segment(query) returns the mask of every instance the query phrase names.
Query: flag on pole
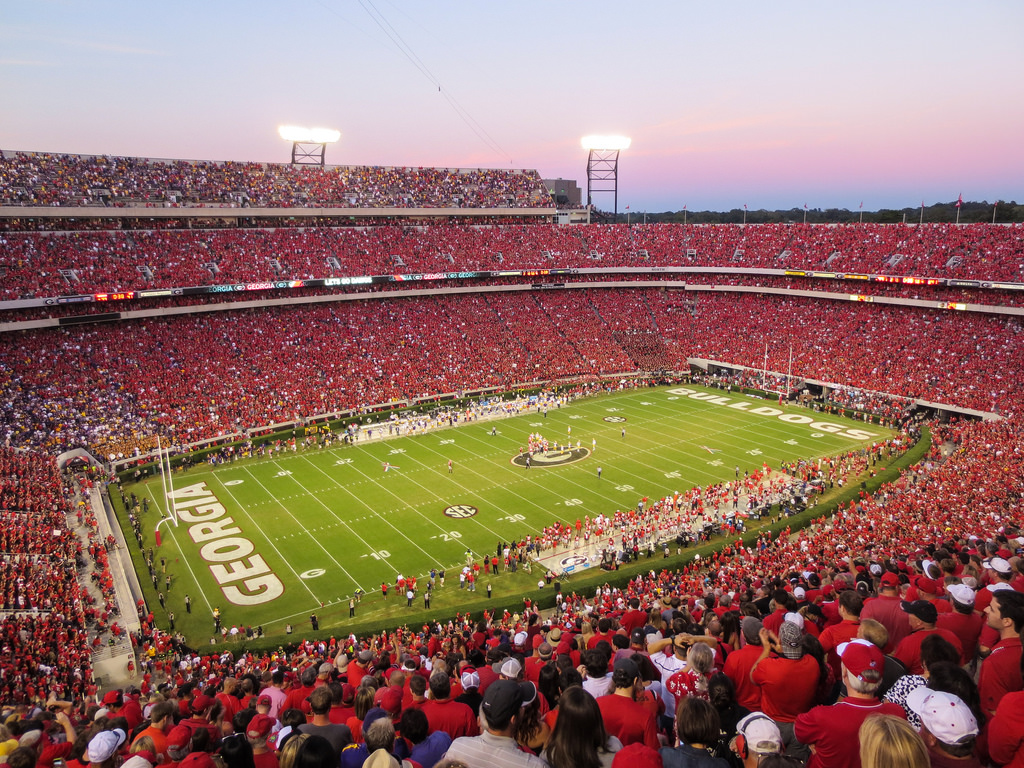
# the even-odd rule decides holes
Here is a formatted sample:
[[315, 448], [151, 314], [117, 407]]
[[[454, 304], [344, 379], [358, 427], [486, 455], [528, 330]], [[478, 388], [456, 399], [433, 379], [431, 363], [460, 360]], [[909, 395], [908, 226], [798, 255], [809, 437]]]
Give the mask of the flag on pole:
[[808, 205], [805, 203], [803, 207], [804, 207], [805, 211], [808, 210]]
[[748, 211], [747, 204], [744, 204], [744, 208], [745, 212], [747, 209]]
[[630, 208], [630, 207], [628, 204], [626, 207], [625, 205], [625, 210], [629, 210]]
[[958, 199], [956, 205], [957, 208], [960, 208], [963, 202], [962, 199], [962, 193], [958, 194]]
[[862, 208], [863, 210], [863, 201], [861, 201], [859, 206], [861, 210]]

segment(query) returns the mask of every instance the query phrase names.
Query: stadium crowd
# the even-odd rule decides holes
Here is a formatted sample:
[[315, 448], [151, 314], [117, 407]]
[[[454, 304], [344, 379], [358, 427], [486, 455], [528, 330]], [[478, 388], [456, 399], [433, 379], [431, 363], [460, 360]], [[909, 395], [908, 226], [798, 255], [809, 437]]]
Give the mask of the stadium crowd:
[[688, 357], [723, 360], [761, 370], [778, 371], [791, 371], [794, 378], [851, 384], [861, 389], [1009, 415], [1016, 403], [1014, 371], [1024, 370], [1024, 346], [1017, 342], [1021, 327], [1015, 319], [887, 306], [823, 304], [812, 299], [771, 296], [708, 294], [694, 301], [678, 293], [639, 288], [635, 291], [515, 292], [335, 303], [210, 313], [198, 325], [194, 317], [182, 316], [7, 334], [0, 355], [6, 376], [0, 383], [0, 410], [9, 444], [61, 448], [90, 444], [105, 456], [150, 448], [158, 434], [174, 443], [186, 443], [318, 414], [347, 412], [373, 405], [472, 389], [637, 370], [686, 370]]
[[323, 167], [303, 165], [242, 162], [215, 162], [1, 151], [0, 156], [0, 206], [80, 206], [87, 205], [137, 206], [316, 207], [403, 208], [426, 207], [464, 207], [471, 208], [551, 206], [551, 200], [536, 171], [358, 166]]
[[[1024, 688], [1020, 637], [1024, 626], [1024, 420], [1015, 376], [1024, 366], [1017, 319], [887, 306], [832, 304], [799, 297], [593, 289], [428, 296], [253, 309], [5, 334], [0, 354], [0, 405], [5, 433], [0, 455], [0, 758], [15, 768], [151, 767], [181, 763], [184, 768], [346, 768], [350, 766], [648, 766], [1024, 766]], [[60, 476], [47, 452], [85, 444], [107, 455], [149, 450], [157, 434], [179, 444], [308, 417], [467, 389], [562, 379], [583, 380], [640, 369], [684, 370], [690, 357], [724, 360], [750, 369], [722, 386], [756, 383], [760, 368], [770, 369], [773, 388], [792, 393], [806, 378], [842, 384], [821, 407], [869, 410], [894, 423], [906, 420], [908, 397], [998, 412], [1003, 421], [933, 423], [931, 452], [894, 482], [807, 528], [743, 544], [734, 520], [724, 549], [677, 570], [651, 568], [624, 587], [558, 595], [555, 614], [543, 617], [527, 599], [520, 612], [463, 617], [362, 637], [317, 633], [275, 653], [192, 650], [139, 605], [140, 685], [103, 691], [91, 675], [90, 652], [122, 633], [108, 546], [80, 499], [96, 476]], [[4, 299], [161, 286], [381, 273], [590, 266], [731, 266], [1020, 280], [1021, 227], [753, 226], [550, 227], [540, 226], [3, 233]], [[75, 207], [85, 204], [172, 206], [547, 206], [549, 199], [536, 174], [482, 170], [331, 168], [0, 153], [0, 205]], [[522, 547], [573, 547], [578, 537], [620, 535], [622, 549], [678, 524], [680, 508], [707, 515], [739, 503], [740, 486], [755, 506], [783, 498], [786, 484], [849, 483], [871, 471], [874, 451], [779, 467], [787, 478], [766, 473], [656, 501], [637, 513], [617, 512], [540, 532]], [[876, 452], [903, 449], [903, 439]]]
[[912, 228], [894, 225], [830, 227], [772, 224], [687, 226], [663, 224], [632, 228], [620, 225], [563, 226], [538, 224], [497, 226], [399, 226], [280, 228], [213, 230], [186, 229], [33, 233], [3, 232], [2, 241], [6, 271], [0, 297], [7, 299], [264, 281], [327, 278], [339, 276], [477, 271], [484, 270], [607, 267], [683, 267], [824, 270], [831, 272], [950, 278], [978, 281], [1024, 281], [1020, 256], [1024, 231], [1020, 225], [930, 225]]
[[[739, 542], [677, 571], [652, 568], [621, 588], [601, 587], [593, 594], [564, 594], [554, 615], [543, 618], [527, 600], [521, 613], [464, 617], [363, 637], [309, 636], [291, 650], [265, 654], [189, 651], [146, 619], [137, 640], [144, 659], [140, 686], [100, 693], [85, 680], [29, 679], [21, 671], [33, 663], [59, 671], [67, 660], [30, 643], [11, 642], [19, 634], [38, 639], [40, 611], [5, 624], [5, 683], [8, 764], [25, 768], [59, 759], [101, 763], [89, 755], [104, 744], [154, 765], [164, 749], [171, 762], [231, 761], [240, 742], [267, 763], [293, 764], [291, 750], [323, 750], [323, 765], [439, 764], [569, 766], [596, 755], [595, 766], [617, 764], [739, 766], [752, 753], [786, 753], [792, 765], [1019, 765], [1024, 756], [1020, 631], [1024, 629], [1024, 537], [1018, 524], [1024, 472], [1024, 432], [1015, 418], [1000, 422], [955, 422], [935, 427], [932, 451], [894, 483], [801, 531], [761, 536], [748, 547]], [[921, 751], [917, 763], [894, 756], [870, 763], [870, 729], [889, 723], [882, 715], [916, 724], [900, 732]], [[560, 721], [578, 728], [585, 717], [586, 746], [562, 733]], [[17, 472], [19, 453], [6, 452], [3, 468]], [[76, 636], [64, 636], [60, 654], [74, 653]], [[145, 733], [155, 742], [131, 749]]]

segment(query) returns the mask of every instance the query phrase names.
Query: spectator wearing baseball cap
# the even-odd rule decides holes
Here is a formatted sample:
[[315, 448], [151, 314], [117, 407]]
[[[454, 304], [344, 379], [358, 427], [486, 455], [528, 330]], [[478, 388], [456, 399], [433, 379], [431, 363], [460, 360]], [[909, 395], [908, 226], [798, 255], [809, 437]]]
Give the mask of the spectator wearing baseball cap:
[[162, 765], [177, 765], [191, 750], [192, 730], [183, 724], [179, 724], [170, 729], [167, 735], [167, 748], [168, 762]]
[[794, 724], [794, 735], [803, 744], [814, 746], [806, 768], [860, 768], [858, 732], [863, 721], [870, 715], [881, 714], [905, 717], [905, 712], [899, 705], [880, 701], [875, 694], [882, 681], [885, 661], [882, 651], [867, 640], [855, 639], [840, 645], [836, 650], [841, 662], [841, 679], [847, 689], [847, 699], [830, 706], [818, 706], [805, 713], [798, 715]]
[[255, 768], [278, 768], [278, 757], [268, 745], [268, 739], [277, 724], [275, 719], [266, 714], [256, 714], [250, 721], [245, 731], [245, 735], [252, 748]]
[[656, 721], [654, 713], [635, 700], [644, 688], [638, 665], [628, 658], [615, 661], [611, 678], [612, 692], [596, 698], [606, 729], [609, 734], [617, 737], [624, 746], [640, 742], [656, 750], [659, 746]]
[[476, 669], [470, 666], [467, 666], [462, 669], [460, 676], [460, 681], [462, 689], [462, 693], [456, 697], [456, 701], [464, 704], [470, 707], [474, 714], [474, 718], [478, 717], [481, 703], [483, 698], [479, 691], [480, 677]]
[[740, 628], [744, 643], [742, 647], [729, 653], [724, 664], [723, 672], [734, 684], [737, 704], [753, 712], [761, 709], [761, 689], [750, 680], [750, 673], [754, 665], [760, 657], [762, 648], [760, 638], [761, 620], [749, 616], [742, 619]]
[[736, 734], [730, 744], [730, 748], [739, 758], [745, 768], [756, 768], [764, 755], [781, 753], [783, 747], [781, 734], [778, 727], [772, 719], [762, 712], [754, 711], [744, 717], [737, 723]]
[[962, 654], [963, 650], [960, 640], [956, 635], [948, 630], [936, 628], [938, 613], [933, 603], [923, 600], [901, 602], [901, 608], [909, 617], [912, 632], [901, 641], [892, 654], [907, 670], [909, 674], [920, 675], [924, 669], [921, 660], [921, 644], [930, 634], [938, 634], [951, 643], [956, 649], [958, 654]]
[[928, 749], [932, 767], [953, 765], [968, 768], [980, 768], [980, 764], [974, 754], [979, 728], [977, 721], [967, 704], [954, 694], [926, 688], [917, 688], [907, 698], [907, 706], [919, 717], [921, 724], [920, 733]]
[[936, 623], [937, 628], [948, 630], [957, 636], [961, 642], [961, 652], [960, 665], [965, 666], [973, 660], [976, 652], [980, 635], [985, 623], [984, 616], [974, 610], [976, 595], [974, 590], [963, 584], [953, 584], [946, 589], [953, 611], [939, 614]]
[[203, 729], [209, 732], [211, 748], [215, 748], [220, 742], [220, 730], [218, 724], [211, 720], [211, 714], [216, 704], [215, 700], [203, 693], [199, 693], [189, 702], [190, 717], [181, 721], [181, 724], [189, 728], [193, 733], [198, 730]]
[[883, 650], [887, 653], [891, 653], [904, 637], [911, 633], [909, 615], [901, 609], [900, 582], [899, 576], [891, 571], [886, 571], [880, 578], [877, 596], [866, 600], [860, 615], [861, 620], [872, 619], [880, 622], [888, 632], [888, 643]]
[[372, 670], [373, 652], [369, 649], [362, 649], [357, 653], [354, 661], [349, 664], [348, 669], [348, 682], [358, 688], [363, 677]]
[[539, 757], [522, 751], [513, 737], [517, 721], [525, 696], [522, 684], [508, 679], [499, 679], [488, 685], [481, 707], [484, 729], [479, 736], [465, 736], [455, 739], [445, 755], [446, 759], [459, 761], [470, 767], [484, 766], [491, 768], [548, 768], [548, 764]]
[[98, 732], [91, 738], [85, 755], [91, 766], [102, 766], [106, 768], [114, 764], [114, 759], [126, 741], [126, 733], [119, 728]]
[[817, 660], [812, 655], [803, 653], [802, 636], [801, 630], [793, 622], [783, 621], [778, 636], [763, 627], [760, 632], [761, 653], [751, 672], [751, 680], [760, 687], [762, 711], [774, 720], [779, 727], [787, 750], [798, 750], [799, 746], [794, 746], [793, 723], [798, 715], [809, 710], [815, 700], [821, 676]]

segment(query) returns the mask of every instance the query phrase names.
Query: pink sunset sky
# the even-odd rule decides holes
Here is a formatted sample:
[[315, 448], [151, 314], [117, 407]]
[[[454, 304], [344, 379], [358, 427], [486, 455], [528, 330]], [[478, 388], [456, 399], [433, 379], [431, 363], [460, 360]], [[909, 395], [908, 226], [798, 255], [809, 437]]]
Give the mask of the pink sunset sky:
[[[516, 3], [386, 0], [326, 0], [309, 5], [263, 2], [92, 2], [39, 0], [8, 6], [0, 31], [0, 149], [195, 159], [288, 162], [290, 146], [276, 135], [280, 123], [340, 129], [342, 141], [328, 148], [327, 163], [537, 169], [542, 176], [574, 179], [585, 189], [586, 155], [578, 140], [587, 133], [621, 133], [634, 142], [620, 157], [619, 208], [637, 211], [803, 207], [900, 207], [954, 200], [1022, 200], [1024, 96], [1024, 2], [866, 1], [857, 3], [758, 2], [520, 2]], [[610, 209], [611, 195], [595, 195], [595, 204]]]

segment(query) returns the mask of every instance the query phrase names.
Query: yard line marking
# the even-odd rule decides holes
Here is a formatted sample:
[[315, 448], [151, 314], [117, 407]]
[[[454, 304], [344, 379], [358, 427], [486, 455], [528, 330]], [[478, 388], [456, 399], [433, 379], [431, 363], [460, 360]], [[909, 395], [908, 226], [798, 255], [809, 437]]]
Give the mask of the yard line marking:
[[[396, 526], [384, 518], [382, 514], [371, 507], [361, 500], [358, 500], [365, 506], [379, 519], [397, 532], [405, 539], [426, 555], [432, 561], [437, 559], [424, 549], [417, 543], [406, 535]], [[323, 474], [335, 483], [336, 485], [354, 498], [358, 499], [346, 486], [330, 476], [326, 471], [312, 462], [307, 460], [312, 467]], [[340, 517], [335, 513], [331, 513], [341, 522], [342, 522]], [[397, 510], [387, 510], [388, 514]], [[356, 467], [356, 471], [362, 474], [360, 470]], [[428, 519], [420, 513], [424, 519]]]

